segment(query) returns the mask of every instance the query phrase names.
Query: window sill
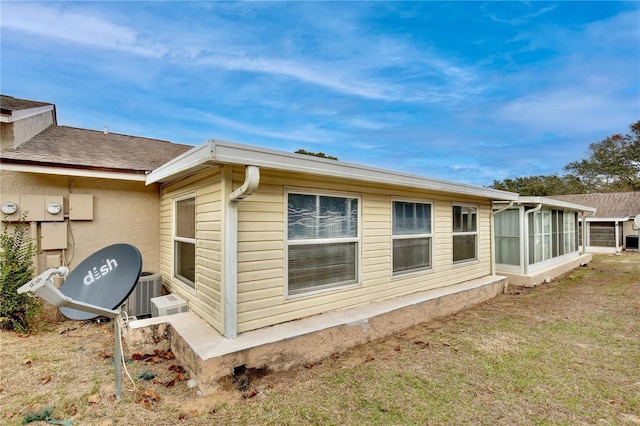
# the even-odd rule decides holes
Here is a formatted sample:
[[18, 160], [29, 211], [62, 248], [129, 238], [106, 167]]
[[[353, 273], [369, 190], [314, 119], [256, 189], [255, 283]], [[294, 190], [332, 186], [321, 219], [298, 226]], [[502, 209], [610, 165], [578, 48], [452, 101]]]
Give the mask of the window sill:
[[408, 278], [421, 275], [425, 275], [430, 274], [434, 272], [433, 267], [428, 267], [430, 268], [426, 268], [422, 269], [395, 273], [392, 272], [392, 281]]

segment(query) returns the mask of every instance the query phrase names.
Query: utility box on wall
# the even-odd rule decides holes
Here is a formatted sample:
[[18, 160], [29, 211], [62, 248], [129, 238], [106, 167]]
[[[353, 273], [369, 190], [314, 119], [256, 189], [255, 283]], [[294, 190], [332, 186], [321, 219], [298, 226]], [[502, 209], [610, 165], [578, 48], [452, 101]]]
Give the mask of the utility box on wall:
[[67, 221], [63, 222], [43, 222], [41, 225], [41, 233], [40, 250], [48, 250], [67, 249]]
[[25, 221], [44, 221], [45, 214], [44, 201], [44, 196], [37, 195], [33, 195], [23, 196], [25, 195], [19, 197], [19, 203], [20, 211], [21, 215], [26, 214]]
[[69, 220], [93, 220], [93, 195], [83, 194], [69, 194]]

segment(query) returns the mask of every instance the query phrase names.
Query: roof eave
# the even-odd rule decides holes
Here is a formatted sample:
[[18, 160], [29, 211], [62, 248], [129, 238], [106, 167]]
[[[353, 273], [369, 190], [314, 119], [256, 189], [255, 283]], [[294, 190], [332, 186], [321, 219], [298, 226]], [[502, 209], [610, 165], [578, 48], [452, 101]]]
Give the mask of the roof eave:
[[541, 204], [548, 207], [555, 207], [562, 208], [566, 210], [572, 210], [577, 211], [594, 213], [596, 212], [596, 208], [588, 206], [567, 202], [545, 197], [535, 196], [522, 196], [518, 198], [518, 203], [523, 204]]
[[11, 123], [17, 121], [49, 111], [53, 111], [55, 107], [52, 103], [51, 105], [47, 105], [39, 107], [16, 110], [3, 110], [0, 116], [0, 122], [7, 123]]
[[140, 171], [116, 169], [96, 168], [85, 168], [66, 165], [59, 165], [38, 163], [20, 162], [12, 162], [2, 158], [1, 162], [3, 171], [7, 171], [69, 176], [82, 177], [101, 178], [117, 180], [138, 181], [145, 182], [146, 176], [144, 172]]
[[433, 179], [333, 160], [258, 147], [217, 140], [211, 140], [206, 143], [196, 147], [151, 172], [147, 177], [147, 184], [158, 182], [165, 183], [193, 173], [212, 165], [232, 164], [257, 166], [269, 169], [296, 172], [315, 175], [329, 176], [385, 184], [413, 187], [419, 189], [461, 194], [498, 200], [516, 201], [519, 195], [514, 193], [441, 180]]

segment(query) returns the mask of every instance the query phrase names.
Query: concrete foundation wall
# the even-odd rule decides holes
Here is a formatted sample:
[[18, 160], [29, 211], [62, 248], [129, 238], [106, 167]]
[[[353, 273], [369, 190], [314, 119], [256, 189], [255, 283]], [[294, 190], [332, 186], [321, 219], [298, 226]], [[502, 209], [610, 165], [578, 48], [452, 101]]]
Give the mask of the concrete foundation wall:
[[524, 287], [533, 287], [549, 281], [578, 267], [591, 262], [592, 258], [592, 253], [586, 253], [557, 265], [526, 275], [513, 273], [502, 272], [500, 273], [508, 278], [509, 286]]
[[244, 333], [232, 340], [225, 339], [192, 312], [132, 322], [127, 335], [127, 343], [131, 351], [139, 351], [140, 347], [150, 350], [161, 341], [152, 329], [165, 330], [160, 324], [169, 323], [170, 346], [179, 361], [198, 382], [202, 391], [207, 394], [216, 390], [220, 378], [232, 374], [235, 367], [243, 366], [271, 371], [282, 371], [297, 365], [319, 361], [333, 354], [342, 352], [353, 346], [394, 334], [412, 326], [445, 316], [490, 299], [504, 292], [507, 286], [507, 278], [500, 276], [489, 276], [447, 287], [431, 290], [340, 311], [329, 312], [324, 314]]

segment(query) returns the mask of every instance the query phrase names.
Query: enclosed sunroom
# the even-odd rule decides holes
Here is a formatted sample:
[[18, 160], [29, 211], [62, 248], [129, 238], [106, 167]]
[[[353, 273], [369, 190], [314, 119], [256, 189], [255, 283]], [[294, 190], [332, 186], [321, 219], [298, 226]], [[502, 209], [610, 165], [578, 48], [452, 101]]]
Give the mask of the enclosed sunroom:
[[542, 197], [519, 197], [518, 201], [513, 203], [494, 203], [494, 231], [496, 272], [508, 277], [509, 285], [528, 287], [538, 285], [591, 260], [591, 255], [580, 251], [579, 241], [581, 240], [579, 222], [583, 216], [595, 213], [595, 208]]

